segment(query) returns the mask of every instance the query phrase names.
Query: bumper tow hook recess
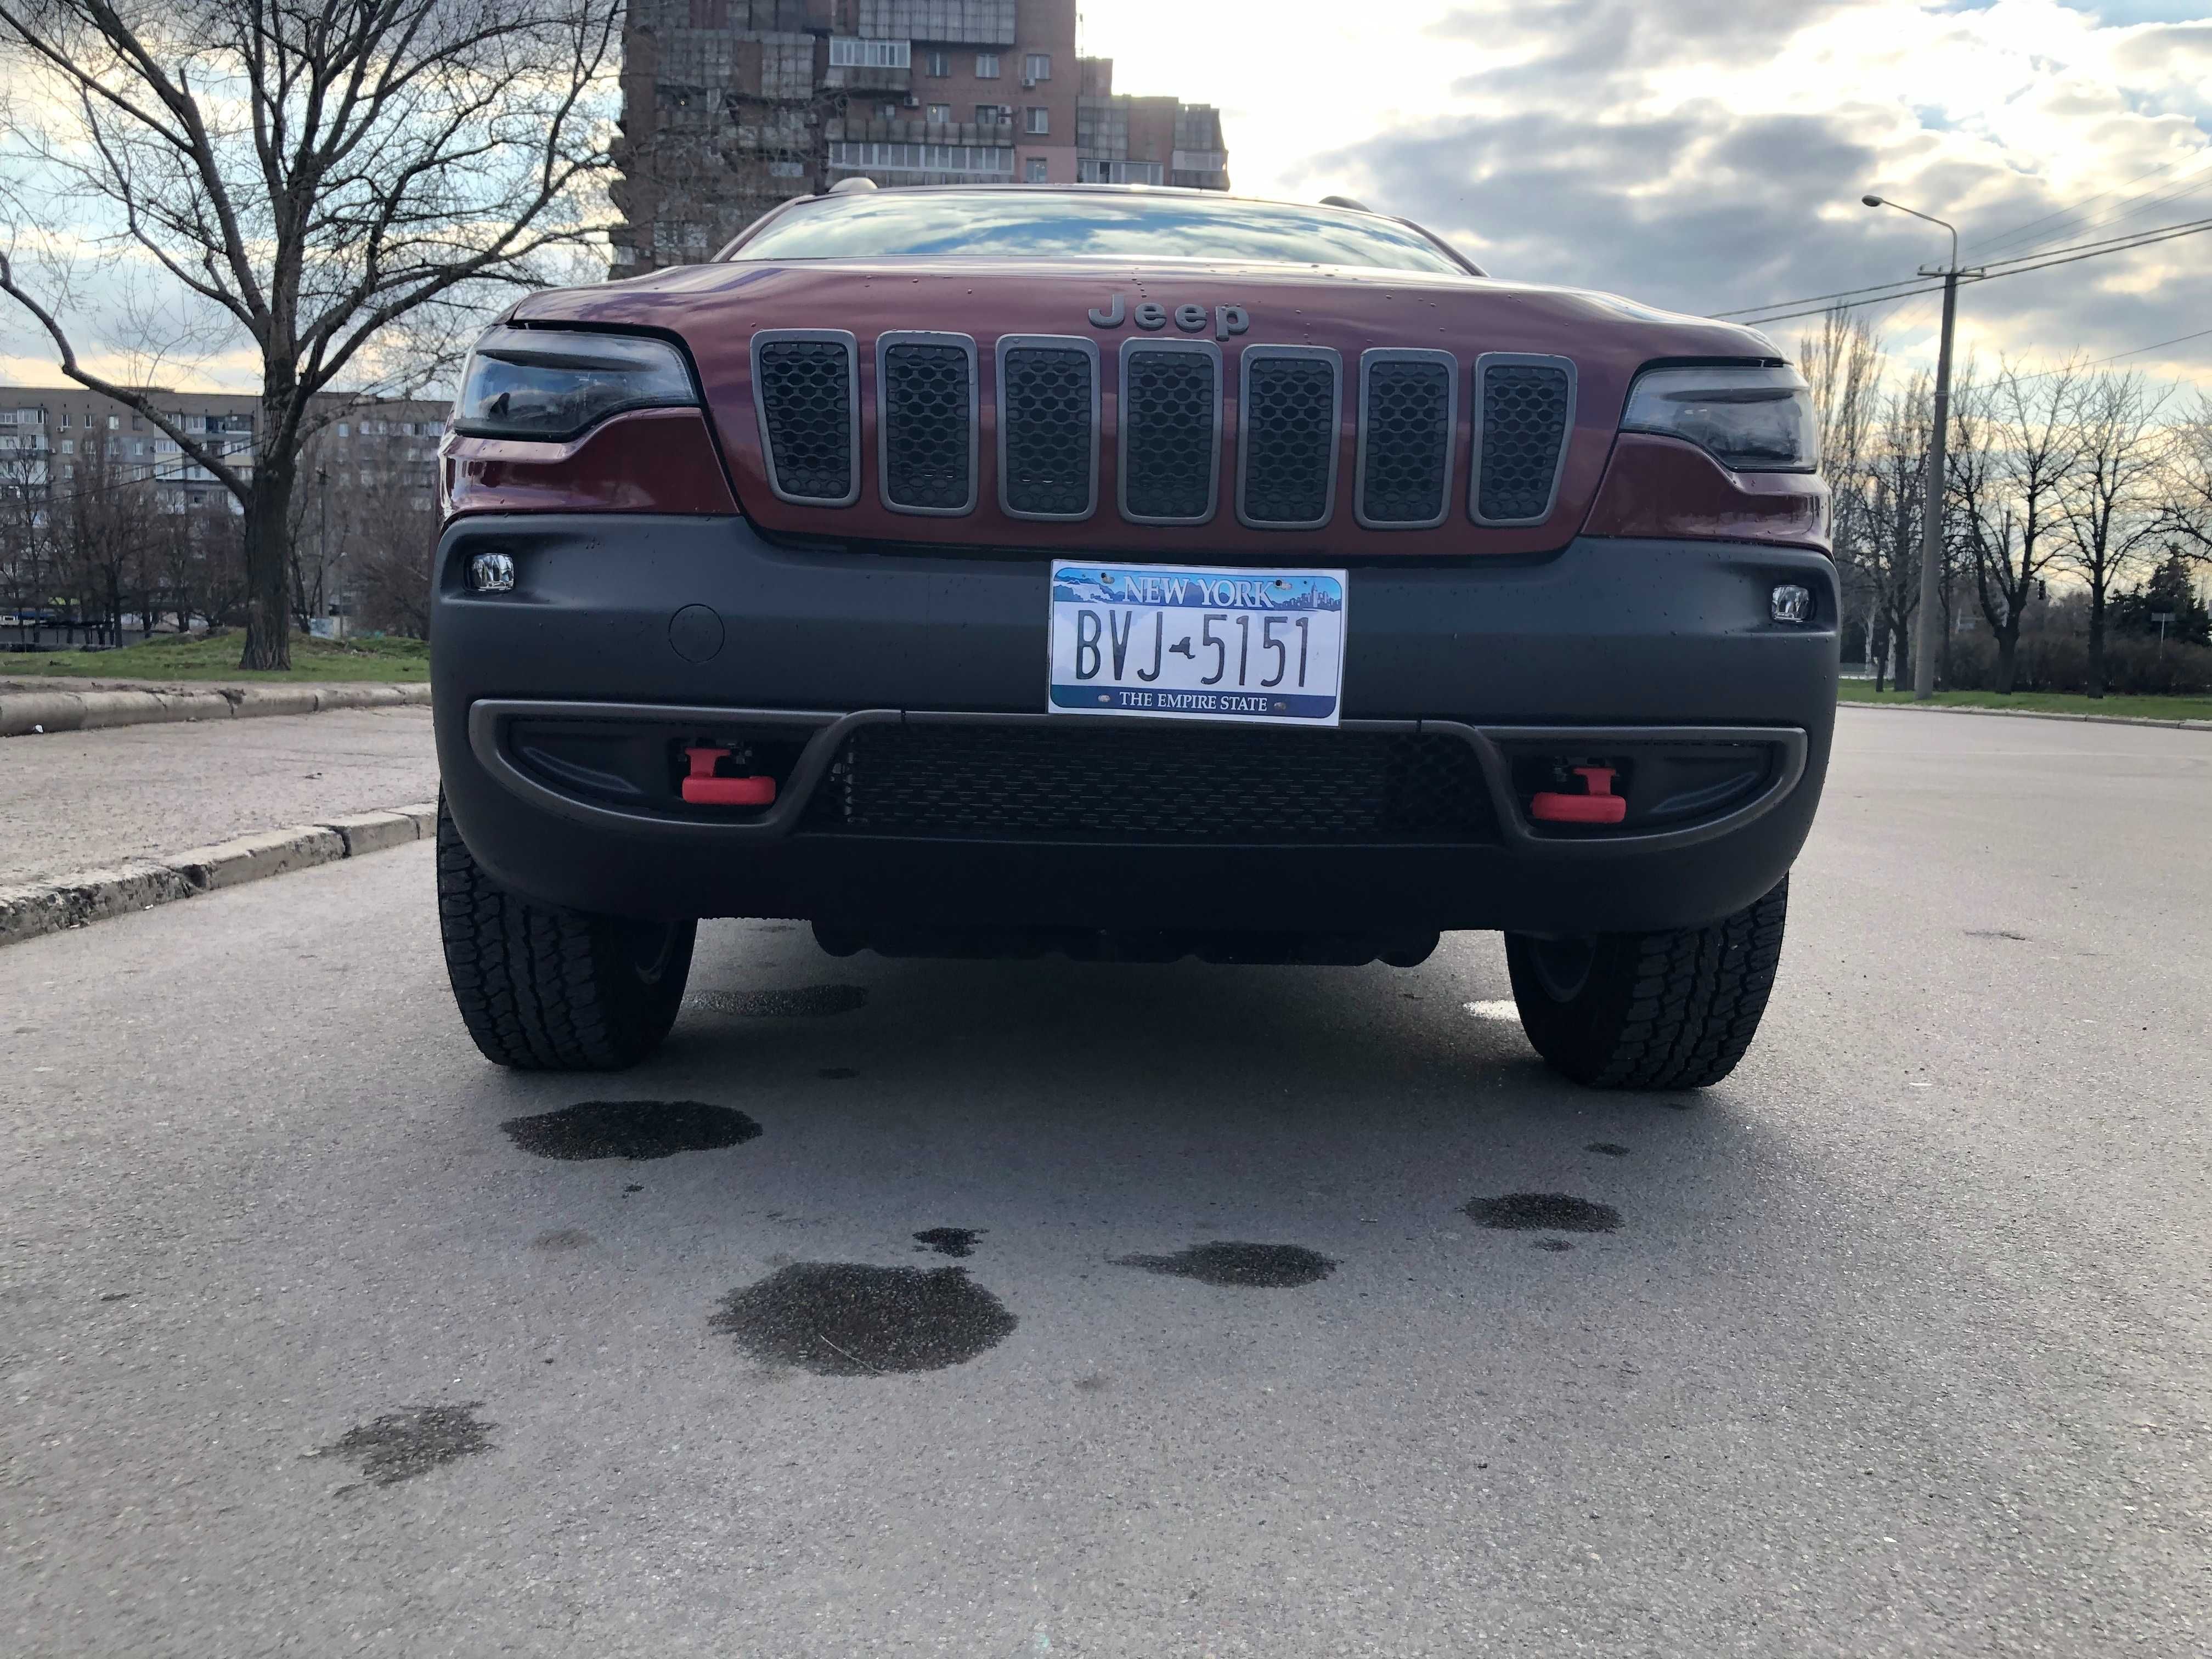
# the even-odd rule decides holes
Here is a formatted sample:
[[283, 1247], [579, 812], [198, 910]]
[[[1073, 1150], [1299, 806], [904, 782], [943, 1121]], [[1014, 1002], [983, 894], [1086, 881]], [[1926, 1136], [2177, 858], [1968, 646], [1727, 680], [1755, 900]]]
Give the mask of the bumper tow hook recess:
[[732, 751], [724, 748], [690, 747], [684, 750], [691, 769], [681, 783], [681, 797], [687, 804], [755, 807], [771, 805], [776, 798], [776, 783], [773, 776], [719, 777], [714, 775], [716, 763]]
[[1532, 797], [1529, 816], [1538, 822], [1595, 824], [1618, 824], [1625, 819], [1627, 805], [1626, 799], [1611, 793], [1616, 773], [1613, 768], [1592, 765], [1570, 769], [1584, 779], [1588, 793], [1580, 795], [1543, 791]]

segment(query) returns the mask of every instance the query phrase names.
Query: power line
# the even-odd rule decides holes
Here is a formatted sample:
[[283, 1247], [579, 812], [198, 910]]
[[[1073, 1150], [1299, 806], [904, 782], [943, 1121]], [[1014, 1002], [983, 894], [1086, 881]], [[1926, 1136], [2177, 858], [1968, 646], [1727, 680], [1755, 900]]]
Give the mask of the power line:
[[[2212, 157], [2212, 145], [2182, 154], [2066, 208], [2044, 215], [1976, 246], [1984, 254], [2017, 242], [2023, 234], [2051, 222], [2069, 220], [2094, 204], [2147, 179], [2172, 172], [2176, 167], [2193, 167]], [[2113, 205], [2118, 209], [2155, 193], [2154, 190], [2127, 197]], [[2031, 249], [2063, 232], [2056, 230], [2028, 246]], [[2080, 228], [2087, 229], [2098, 216], [2094, 216]]]

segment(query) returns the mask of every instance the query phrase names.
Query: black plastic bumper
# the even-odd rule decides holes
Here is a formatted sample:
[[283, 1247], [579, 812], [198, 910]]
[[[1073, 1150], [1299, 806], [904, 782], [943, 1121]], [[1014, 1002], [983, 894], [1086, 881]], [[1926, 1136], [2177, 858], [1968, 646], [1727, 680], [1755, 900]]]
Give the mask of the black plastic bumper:
[[[442, 538], [434, 579], [433, 672], [437, 738], [447, 803], [473, 853], [498, 880], [543, 901], [619, 915], [804, 916], [856, 929], [967, 926], [1364, 931], [1481, 928], [1577, 933], [1692, 925], [1741, 908], [1781, 878], [1808, 834], [1826, 763], [1834, 708], [1837, 646], [1833, 572], [1819, 555], [1735, 544], [1585, 539], [1547, 560], [1356, 566], [1343, 706], [1347, 732], [1427, 733], [1468, 744], [1495, 807], [1490, 833], [1474, 838], [1345, 844], [1048, 837], [814, 833], [805, 809], [840, 741], [863, 724], [1043, 724], [1047, 558], [779, 548], [734, 519], [531, 515], [461, 520]], [[517, 761], [510, 738], [518, 722], [568, 719], [647, 733], [733, 726], [787, 732], [793, 756], [777, 807], [750, 820], [594, 794]], [[1516, 757], [1613, 750], [1632, 756], [1702, 740], [1746, 744], [1771, 757], [1757, 788], [1705, 815], [1614, 830], [1559, 831], [1528, 821]], [[465, 589], [469, 556], [489, 550], [514, 560], [514, 591], [484, 597]], [[1814, 591], [1814, 622], [1790, 627], [1768, 620], [1768, 593], [1783, 580]]]

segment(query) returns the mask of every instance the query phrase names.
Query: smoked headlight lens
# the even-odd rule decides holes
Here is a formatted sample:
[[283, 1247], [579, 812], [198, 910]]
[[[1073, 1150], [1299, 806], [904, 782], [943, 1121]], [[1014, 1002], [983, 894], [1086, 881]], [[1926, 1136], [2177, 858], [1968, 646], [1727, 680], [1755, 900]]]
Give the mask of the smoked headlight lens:
[[453, 430], [465, 435], [564, 441], [617, 411], [651, 407], [696, 406], [699, 401], [682, 354], [660, 340], [629, 336], [495, 326], [477, 341], [467, 362], [453, 412]]
[[1637, 378], [1629, 397], [1622, 429], [1665, 434], [1698, 444], [1733, 471], [1815, 471], [1820, 465], [1818, 427], [1806, 381], [1795, 369], [1782, 366], [1669, 368], [1648, 371]]

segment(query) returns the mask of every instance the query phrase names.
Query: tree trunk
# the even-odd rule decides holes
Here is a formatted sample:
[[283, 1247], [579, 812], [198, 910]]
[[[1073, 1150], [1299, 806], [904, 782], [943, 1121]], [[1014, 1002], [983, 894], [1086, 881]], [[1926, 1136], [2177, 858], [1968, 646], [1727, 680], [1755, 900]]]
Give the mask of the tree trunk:
[[296, 482], [294, 459], [270, 438], [270, 410], [264, 404], [262, 443], [252, 480], [252, 499], [246, 515], [246, 644], [240, 667], [247, 670], [285, 670], [290, 668], [291, 576], [288, 529], [291, 497]]
[[2093, 699], [2101, 698], [2106, 693], [2106, 594], [2104, 583], [2092, 583], [2088, 630], [2087, 695]]
[[2012, 696], [2016, 687], [2019, 624], [2016, 616], [2007, 626], [1996, 630], [1998, 690], [2004, 695]]

